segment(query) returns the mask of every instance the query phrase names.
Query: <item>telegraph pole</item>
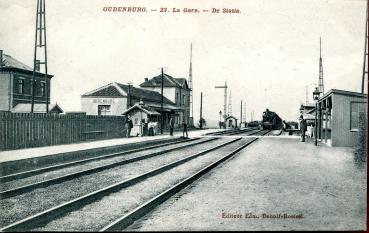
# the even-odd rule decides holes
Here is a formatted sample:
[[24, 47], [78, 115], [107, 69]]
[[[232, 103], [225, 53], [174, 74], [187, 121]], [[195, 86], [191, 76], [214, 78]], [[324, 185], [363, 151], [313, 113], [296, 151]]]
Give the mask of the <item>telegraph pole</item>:
[[128, 85], [128, 96], [127, 107], [128, 105], [127, 109], [131, 107], [132, 106], [131, 99], [131, 84], [133, 84], [129, 82], [127, 83]]
[[227, 91], [228, 85], [227, 87], [227, 83], [226, 81], [224, 86], [215, 86], [215, 88], [223, 88], [224, 90], [224, 102], [223, 111], [224, 123], [227, 116]]
[[361, 93], [365, 94], [364, 93], [365, 79], [366, 78], [364, 77], [368, 75], [368, 68], [366, 58], [368, 55], [368, 48], [367, 50], [368, 42], [368, 4], [367, 2], [366, 14], [365, 35], [364, 52], [364, 60], [363, 67], [362, 80]]
[[192, 44], [191, 42], [190, 55], [190, 59], [189, 76], [189, 80], [190, 96], [190, 115], [189, 117], [191, 120], [190, 124], [194, 125], [193, 124], [193, 120], [194, 122], [193, 117], [193, 84], [192, 67]]
[[200, 129], [202, 129], [202, 104], [203, 98], [203, 94], [201, 91], [200, 105]]
[[[45, 95], [46, 109], [47, 114], [49, 110], [49, 92], [50, 94], [48, 78], [47, 55], [46, 31], [45, 1], [46, 0], [37, 0], [36, 27], [35, 34], [34, 57], [33, 67], [32, 86], [31, 114], [34, 112], [35, 93], [36, 91], [35, 86], [36, 72], [40, 72], [39, 65], [44, 65], [44, 80], [43, 94]], [[37, 59], [37, 50], [38, 46], [40, 48], [44, 48], [44, 59], [45, 60], [41, 61]]]
[[240, 129], [242, 126], [242, 110], [243, 106], [242, 103], [242, 99], [241, 102], [241, 106], [240, 119]]
[[246, 100], [244, 103], [244, 115], [245, 127], [246, 127], [247, 122], [247, 118], [246, 115], [247, 117], [246, 110]]
[[324, 88], [323, 73], [323, 66], [321, 52], [321, 37], [320, 39], [320, 51], [319, 66], [319, 90], [322, 94], [323, 96], [324, 94]]
[[163, 100], [164, 102], [163, 93], [163, 86], [164, 72], [162, 67], [161, 70], [161, 134], [163, 134], [164, 121], [163, 117], [164, 119], [163, 110]]

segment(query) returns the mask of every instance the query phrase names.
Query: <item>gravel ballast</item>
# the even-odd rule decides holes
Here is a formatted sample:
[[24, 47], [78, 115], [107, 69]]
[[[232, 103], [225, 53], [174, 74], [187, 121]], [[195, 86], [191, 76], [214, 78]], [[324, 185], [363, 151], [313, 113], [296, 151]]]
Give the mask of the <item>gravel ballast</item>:
[[147, 179], [139, 183], [117, 192], [105, 197], [100, 200], [85, 206], [81, 209], [70, 213], [65, 216], [55, 220], [43, 227], [34, 230], [51, 231], [59, 230], [61, 229], [69, 231], [88, 231], [92, 230], [96, 231], [102, 228], [116, 219], [157, 195], [161, 192], [167, 189], [178, 182], [188, 177], [215, 161], [219, 159], [231, 151], [251, 140], [250, 138], [240, 140], [215, 151], [210, 152], [194, 159], [186, 163], [155, 176]]
[[3, 209], [0, 213], [0, 226], [4, 226], [44, 210], [89, 193], [112, 184], [125, 180], [142, 173], [184, 157], [212, 147], [226, 141], [232, 140], [230, 139], [221, 139], [197, 145], [176, 151], [174, 151], [147, 159], [124, 165], [81, 177], [58, 184], [52, 185], [45, 188], [40, 188], [24, 194], [3, 200], [0, 200], [0, 209]]

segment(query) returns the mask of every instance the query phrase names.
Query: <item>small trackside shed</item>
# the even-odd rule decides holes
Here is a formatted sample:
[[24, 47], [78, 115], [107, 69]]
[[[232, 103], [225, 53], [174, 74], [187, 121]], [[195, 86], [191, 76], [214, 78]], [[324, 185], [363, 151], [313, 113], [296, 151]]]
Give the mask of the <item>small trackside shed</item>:
[[365, 118], [367, 123], [367, 115], [368, 95], [360, 93], [342, 90], [332, 89], [321, 97], [318, 102], [318, 139], [331, 146], [348, 147], [353, 147], [357, 143], [360, 127], [360, 117]]

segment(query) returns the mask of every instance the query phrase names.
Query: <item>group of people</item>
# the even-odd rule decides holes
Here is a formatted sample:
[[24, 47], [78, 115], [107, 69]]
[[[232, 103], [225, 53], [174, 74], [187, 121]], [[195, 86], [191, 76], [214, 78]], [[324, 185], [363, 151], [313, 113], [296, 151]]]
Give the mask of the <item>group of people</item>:
[[[150, 122], [150, 121], [146, 123], [145, 120], [142, 120], [141, 125], [142, 123], [142, 128], [141, 135], [144, 136], [152, 136], [155, 134], [154, 125], [152, 124], [158, 124], [156, 123]], [[131, 134], [131, 131], [133, 127], [133, 123], [130, 115], [128, 115], [127, 118], [126, 124], [127, 134], [127, 138], [129, 138]], [[174, 126], [174, 119], [172, 115], [169, 122], [170, 134], [170, 136], [173, 136]], [[183, 119], [182, 125], [183, 129], [183, 137], [188, 137], [187, 124]]]
[[[174, 119], [172, 115], [169, 122], [170, 132], [170, 136], [173, 136], [174, 126]], [[183, 136], [184, 138], [186, 133], [186, 137], [188, 137], [187, 124], [184, 119], [182, 123], [183, 131]]]

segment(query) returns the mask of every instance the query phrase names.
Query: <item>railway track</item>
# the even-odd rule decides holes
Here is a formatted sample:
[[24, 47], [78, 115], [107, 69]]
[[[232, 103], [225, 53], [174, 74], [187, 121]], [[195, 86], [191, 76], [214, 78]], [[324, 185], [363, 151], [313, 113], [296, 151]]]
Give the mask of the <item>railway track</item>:
[[[134, 162], [177, 150], [208, 142], [213, 140], [202, 140], [192, 143], [188, 143], [200, 139], [198, 138], [188, 140], [179, 142], [163, 144], [159, 146], [157, 145], [148, 147], [110, 154], [88, 159], [85, 159], [68, 163], [56, 165], [51, 167], [43, 168], [21, 173], [22, 178], [32, 176], [27, 173], [38, 174], [49, 172], [46, 176], [45, 174], [40, 177], [43, 180], [37, 180], [34, 182], [20, 185], [10, 189], [3, 190], [4, 188], [9, 187], [9, 183], [2, 183], [2, 190], [0, 193], [0, 199], [8, 198], [28, 192], [29, 192], [37, 188], [41, 188], [74, 179], [78, 177], [98, 172], [118, 166]], [[99, 161], [99, 165], [83, 169], [80, 165], [78, 169], [72, 169], [76, 172], [68, 172], [67, 174], [53, 177], [50, 175], [50, 171], [54, 171], [60, 169], [71, 166], [76, 165], [84, 164], [88, 162], [94, 162]], [[113, 158], [124, 156], [125, 158], [129, 154], [133, 154], [142, 151], [151, 151], [143, 155], [120, 159], [110, 160]], [[14, 176], [19, 176], [18, 174], [14, 174], [11, 181], [15, 181]], [[102, 159], [109, 160], [101, 165]], [[185, 144], [178, 146], [172, 146], [178, 144]], [[151, 152], [155, 148], [159, 150]]]
[[240, 134], [254, 130], [258, 129], [256, 128], [247, 128], [245, 129], [233, 129], [221, 131], [210, 133], [204, 134], [207, 136], [215, 136], [232, 135]]
[[[87, 170], [85, 174], [77, 175], [68, 174], [66, 178], [57, 177], [55, 181], [46, 180], [41, 186], [37, 184], [30, 192], [41, 187], [46, 189], [54, 185], [63, 182], [79, 180], [78, 176], [87, 176], [96, 175], [99, 171], [111, 170], [121, 166], [127, 166], [131, 164], [146, 162], [151, 159], [154, 164], [151, 169], [144, 170], [134, 175], [128, 176], [124, 179], [120, 177], [120, 181], [103, 187], [57, 204], [49, 208], [46, 208], [34, 213], [26, 215], [14, 222], [5, 221], [0, 230], [3, 231], [14, 231], [34, 229], [37, 230], [58, 230], [70, 227], [74, 230], [85, 230], [87, 229], [108, 231], [113, 230], [122, 229], [147, 212], [213, 168], [253, 142], [259, 138], [249, 138], [245, 139], [241, 138], [223, 139], [212, 138], [210, 139], [200, 139], [193, 144], [191, 140], [188, 144], [175, 147], [167, 148], [166, 152], [155, 152], [131, 158], [131, 162], [127, 162], [129, 159], [116, 162], [117, 165], [104, 165], [99, 168]], [[114, 213], [104, 222], [96, 226], [74, 225], [67, 221], [80, 220], [89, 222], [86, 213], [96, 213], [96, 211], [107, 211], [106, 206], [114, 208], [119, 206], [118, 204], [127, 202], [132, 204], [123, 208], [117, 208], [128, 210], [124, 213]], [[160, 191], [148, 192], [146, 197], [138, 201], [127, 201], [131, 197], [133, 193], [141, 193], [149, 187], [158, 188], [155, 186], [161, 186]], [[4, 196], [5, 201], [15, 196], [23, 194], [26, 191], [12, 191], [15, 193]], [[128, 195], [126, 199], [115, 202], [113, 198], [108, 199], [111, 195], [115, 196], [119, 199], [120, 194]], [[186, 151], [180, 152], [186, 148], [197, 152], [185, 157], [178, 155], [181, 153], [186, 155]], [[156, 162], [152, 159], [161, 160], [153, 156], [155, 154], [164, 156], [161, 162]], [[267, 133], [266, 131], [257, 131], [258, 134], [263, 135]], [[188, 171], [193, 171], [194, 175], [188, 176]], [[128, 169], [114, 171], [118, 173]], [[141, 201], [145, 204], [136, 204]], [[38, 195], [37, 191], [35, 194], [30, 196]], [[250, 132], [250, 134], [255, 134], [255, 132]]]
[[0, 183], [8, 182], [13, 180], [20, 179], [39, 174], [46, 172], [77, 165], [93, 161], [96, 161], [104, 159], [111, 158], [128, 154], [142, 151], [151, 149], [158, 148], [165, 146], [177, 144], [196, 140], [200, 139], [198, 138], [191, 138], [193, 139], [188, 139], [177, 141], [165, 143], [161, 143], [151, 146], [140, 148], [128, 150], [118, 151], [119, 152], [110, 153], [95, 157], [77, 160], [69, 162], [57, 164], [55, 165], [34, 169], [6, 175], [0, 176]]

